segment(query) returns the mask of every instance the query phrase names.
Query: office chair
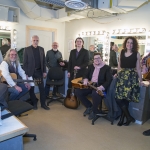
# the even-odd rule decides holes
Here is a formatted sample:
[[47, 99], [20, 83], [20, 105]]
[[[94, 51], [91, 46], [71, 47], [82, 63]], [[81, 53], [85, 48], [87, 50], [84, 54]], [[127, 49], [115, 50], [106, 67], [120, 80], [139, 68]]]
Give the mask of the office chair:
[[56, 96], [56, 92], [58, 92], [58, 87], [63, 85], [64, 83], [64, 74], [62, 69], [60, 68], [62, 67], [53, 67], [49, 69], [46, 82], [46, 85], [50, 86], [54, 86], [56, 90], [53, 92], [55, 92], [53, 96], [46, 99], [49, 99], [48, 103], [47, 101], [47, 106], [49, 106], [49, 102], [50, 103], [54, 101], [57, 101], [63, 104], [64, 97], [60, 97]]
[[[34, 108], [33, 107], [33, 106], [26, 102], [19, 100], [15, 100], [13, 101], [9, 101], [8, 104], [8, 109], [12, 114], [16, 116], [20, 116], [21, 114], [26, 112]], [[26, 133], [26, 134], [22, 136], [24, 137], [33, 137], [33, 140], [36, 141], [37, 139], [36, 138], [36, 134], [31, 134]]]
[[[2, 120], [7, 118], [13, 115], [18, 116], [22, 115], [21, 114], [30, 110], [34, 107], [26, 102], [20, 100], [8, 101], [9, 97], [8, 99], [9, 95], [8, 97], [8, 88], [6, 84], [0, 83], [0, 94], [1, 92], [0, 101], [0, 107], [3, 109], [1, 110], [6, 109], [7, 109], [11, 112], [2, 116]], [[36, 138], [36, 135], [34, 134], [25, 134], [24, 137], [31, 137], [35, 138], [33, 139], [35, 142]]]
[[114, 78], [111, 83], [108, 89], [107, 90], [107, 94], [105, 94], [105, 96], [103, 98], [105, 104], [108, 110], [108, 112], [106, 116], [101, 116], [97, 115], [92, 121], [92, 125], [94, 125], [95, 121], [99, 118], [102, 117], [111, 122], [111, 126], [112, 124], [113, 126], [114, 120], [118, 120], [121, 114], [121, 111], [116, 102], [115, 97], [115, 93], [117, 78]]

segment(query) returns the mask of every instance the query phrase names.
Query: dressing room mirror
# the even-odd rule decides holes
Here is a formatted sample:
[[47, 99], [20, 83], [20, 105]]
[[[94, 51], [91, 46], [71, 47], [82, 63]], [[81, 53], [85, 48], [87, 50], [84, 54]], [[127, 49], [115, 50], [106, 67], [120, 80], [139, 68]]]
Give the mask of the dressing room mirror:
[[11, 39], [11, 33], [8, 31], [2, 31], [4, 32], [0, 32], [0, 48], [2, 45], [2, 39], [6, 38], [7, 39]]
[[90, 45], [94, 45], [95, 49], [95, 51], [102, 53], [103, 49], [103, 43], [102, 38], [98, 37], [82, 37], [84, 41], [84, 48], [88, 50], [89, 50]]
[[[138, 39], [139, 47], [139, 52], [141, 56], [143, 56], [145, 52], [145, 47], [146, 39], [146, 35], [131, 35], [129, 36], [134, 36]], [[118, 49], [119, 53], [123, 48], [122, 47], [122, 45], [126, 37], [129, 37], [127, 36], [120, 36], [116, 35], [118, 36], [113, 35], [113, 37], [112, 35], [110, 41], [113, 42], [118, 46], [119, 50]]]

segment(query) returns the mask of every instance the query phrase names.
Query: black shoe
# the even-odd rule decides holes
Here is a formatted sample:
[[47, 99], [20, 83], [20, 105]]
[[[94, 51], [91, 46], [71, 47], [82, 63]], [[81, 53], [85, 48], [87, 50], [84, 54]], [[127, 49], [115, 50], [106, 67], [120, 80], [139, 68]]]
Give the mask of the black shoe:
[[150, 136], [150, 129], [145, 131], [144, 130], [143, 135], [148, 136]]
[[50, 110], [50, 108], [45, 105], [41, 105], [42, 108], [46, 110]]
[[39, 109], [38, 108], [37, 105], [34, 105], [33, 108], [35, 110]]
[[94, 119], [96, 116], [97, 115], [93, 112], [91, 112], [88, 118], [90, 120]]
[[91, 113], [92, 109], [90, 107], [88, 108], [84, 111], [83, 116], [85, 116]]
[[[124, 121], [125, 115], [122, 111], [121, 117], [120, 115], [120, 119], [117, 125], [117, 126], [121, 126], [124, 125]], [[125, 124], [126, 124], [126, 123], [125, 122]]]
[[129, 126], [132, 121], [134, 124], [135, 120], [130, 114], [128, 110], [128, 107], [126, 106], [124, 106], [122, 107], [121, 108], [126, 118], [126, 123], [124, 123], [125, 126]]

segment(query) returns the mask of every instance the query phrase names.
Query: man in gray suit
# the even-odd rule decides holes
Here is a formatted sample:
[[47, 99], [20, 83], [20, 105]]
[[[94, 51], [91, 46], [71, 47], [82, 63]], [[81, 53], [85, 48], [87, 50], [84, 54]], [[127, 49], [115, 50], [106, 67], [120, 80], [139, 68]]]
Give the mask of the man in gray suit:
[[[45, 105], [45, 93], [44, 88], [43, 77], [45, 78], [47, 74], [46, 73], [45, 55], [44, 50], [42, 47], [38, 46], [39, 41], [39, 37], [37, 35], [33, 35], [31, 39], [32, 45], [24, 49], [23, 60], [23, 67], [27, 76], [30, 77], [32, 76], [34, 80], [35, 79], [39, 79], [42, 81], [38, 85], [40, 93], [40, 97], [41, 107], [45, 109], [45, 110], [49, 110], [50, 108]], [[34, 93], [34, 86], [32, 86], [30, 90], [30, 94], [31, 100], [33, 104], [35, 111], [37, 108], [37, 102], [36, 97]]]

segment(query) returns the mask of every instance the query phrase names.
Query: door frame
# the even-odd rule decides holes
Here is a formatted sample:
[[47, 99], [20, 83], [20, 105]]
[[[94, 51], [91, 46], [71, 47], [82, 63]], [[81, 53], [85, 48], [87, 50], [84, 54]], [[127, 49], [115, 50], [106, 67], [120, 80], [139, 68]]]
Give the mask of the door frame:
[[26, 25], [26, 46], [29, 46], [30, 45], [29, 40], [30, 36], [29, 38], [30, 32], [30, 30], [34, 30], [45, 31], [51, 31], [54, 36], [54, 41], [56, 41], [57, 37], [57, 29], [53, 28], [40, 27], [36, 26], [30, 26]]

